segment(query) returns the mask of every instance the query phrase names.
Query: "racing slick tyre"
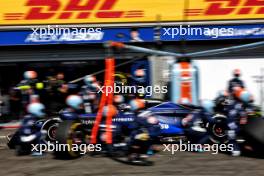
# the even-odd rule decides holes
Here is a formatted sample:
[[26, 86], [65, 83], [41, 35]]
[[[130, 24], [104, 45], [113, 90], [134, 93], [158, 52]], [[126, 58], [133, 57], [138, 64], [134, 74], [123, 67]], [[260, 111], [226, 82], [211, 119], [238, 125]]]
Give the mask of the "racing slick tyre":
[[228, 143], [227, 132], [228, 128], [227, 123], [227, 117], [223, 115], [219, 114], [217, 114], [211, 118], [214, 118], [215, 123], [207, 123], [206, 126], [210, 136], [209, 138], [211, 142], [216, 143]]
[[47, 134], [44, 140], [45, 144], [46, 143], [50, 142], [53, 143], [57, 140], [55, 139], [56, 135], [56, 132], [59, 125], [62, 121], [58, 118], [51, 118], [53, 119], [46, 120], [43, 124], [41, 128], [41, 130], [47, 131]]
[[31, 145], [29, 144], [23, 144], [21, 145], [16, 145], [15, 148], [15, 152], [17, 156], [22, 156], [31, 154]]
[[54, 151], [54, 154], [57, 159], [73, 159], [77, 158], [81, 156], [81, 152], [79, 147], [81, 144], [85, 144], [85, 139], [86, 135], [82, 124], [78, 121], [67, 120], [60, 123], [60, 124], [57, 129], [56, 133], [55, 138], [58, 143], [58, 145], [63, 146], [58, 148]]
[[10, 149], [15, 149], [17, 144], [19, 141], [19, 135], [17, 130], [14, 134], [11, 134], [7, 136], [8, 141], [7, 145], [9, 148]]
[[264, 146], [264, 119], [257, 117], [253, 118], [249, 118], [248, 120], [248, 123], [244, 126], [242, 130], [243, 130], [243, 134], [248, 144], [249, 143], [253, 149], [253, 151], [259, 153], [264, 154], [263, 148]]
[[32, 148], [31, 144], [34, 144], [35, 141], [33, 141], [26, 143], [22, 143], [20, 140], [19, 132], [17, 130], [14, 134], [10, 135], [7, 136], [8, 141], [7, 145], [9, 148], [10, 149], [14, 149], [17, 156], [29, 155], [31, 152]]

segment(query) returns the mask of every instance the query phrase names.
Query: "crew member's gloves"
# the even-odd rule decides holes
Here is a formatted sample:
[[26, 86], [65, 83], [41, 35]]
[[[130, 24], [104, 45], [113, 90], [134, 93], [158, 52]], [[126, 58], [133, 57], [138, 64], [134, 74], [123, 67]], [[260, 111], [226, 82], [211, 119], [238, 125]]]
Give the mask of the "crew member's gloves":
[[135, 137], [135, 139], [143, 141], [147, 141], [150, 137], [148, 133], [144, 132], [144, 133], [137, 134]]

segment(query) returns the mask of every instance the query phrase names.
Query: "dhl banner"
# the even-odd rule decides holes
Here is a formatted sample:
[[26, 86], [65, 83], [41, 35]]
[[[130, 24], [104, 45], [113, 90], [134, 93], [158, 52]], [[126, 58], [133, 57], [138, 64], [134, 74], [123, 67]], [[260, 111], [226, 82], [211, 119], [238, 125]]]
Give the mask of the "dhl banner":
[[157, 21], [164, 22], [193, 21], [216, 20], [240, 20], [244, 19], [248, 20], [253, 19], [260, 19], [264, 18], [264, 0], [189, 0], [189, 3], [184, 3], [185, 0], [0, 0], [0, 25], [22, 25], [45, 24], [92, 24], [99, 23], [101, 24], [110, 23], [153, 22]]

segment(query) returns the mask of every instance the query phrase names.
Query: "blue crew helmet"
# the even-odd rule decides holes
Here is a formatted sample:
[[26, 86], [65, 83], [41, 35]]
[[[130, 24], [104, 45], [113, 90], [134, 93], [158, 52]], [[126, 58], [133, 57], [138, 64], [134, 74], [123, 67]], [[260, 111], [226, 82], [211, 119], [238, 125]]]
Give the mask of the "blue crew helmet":
[[247, 91], [246, 92], [245, 90], [241, 92], [239, 96], [239, 99], [245, 103], [247, 103], [251, 101], [252, 99], [252, 98], [251, 94]]
[[36, 102], [34, 103], [30, 103], [27, 108], [28, 113], [32, 114], [33, 115], [38, 117], [42, 117], [45, 116], [45, 111], [44, 113], [45, 109], [45, 106], [41, 103]]
[[69, 96], [68, 96], [66, 100], [66, 104], [72, 108], [77, 110], [80, 109], [83, 102], [82, 98], [80, 96], [76, 95], [71, 95]]
[[207, 112], [212, 113], [214, 112], [214, 108], [215, 104], [213, 101], [209, 100], [205, 100], [202, 102], [202, 106]]

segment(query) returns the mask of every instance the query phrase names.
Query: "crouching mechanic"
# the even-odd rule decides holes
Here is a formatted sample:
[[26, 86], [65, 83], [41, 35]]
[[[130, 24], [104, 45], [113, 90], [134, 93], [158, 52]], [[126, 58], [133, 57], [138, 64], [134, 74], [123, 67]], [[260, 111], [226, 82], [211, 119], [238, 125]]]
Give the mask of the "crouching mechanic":
[[[24, 118], [21, 125], [20, 130], [19, 128], [18, 133], [20, 138], [20, 142], [23, 143], [41, 144], [45, 142], [42, 141], [44, 140], [46, 135], [46, 131], [42, 131], [41, 128], [42, 124], [35, 123], [39, 120], [45, 117], [45, 111], [44, 113], [45, 108], [43, 104], [39, 103], [32, 103], [28, 105], [27, 109], [28, 113]], [[34, 151], [32, 151], [32, 155], [35, 156], [41, 156], [42, 154], [42, 152]]]
[[148, 156], [146, 155], [151, 149], [152, 144], [157, 140], [159, 135], [160, 135], [160, 128], [158, 120], [153, 116], [149, 113], [143, 113], [145, 112], [140, 113], [143, 108], [144, 110], [145, 106], [145, 101], [142, 99], [135, 99], [130, 101], [130, 103], [131, 111], [135, 113], [136, 118], [135, 119], [133, 128], [131, 129], [132, 131], [130, 135], [129, 154], [129, 160], [134, 163], [143, 163], [148, 161], [146, 160]]
[[[213, 117], [214, 115], [214, 109], [215, 105], [213, 101], [207, 100], [202, 102], [202, 108], [194, 111], [185, 118], [182, 121], [182, 125], [188, 135], [188, 136], [192, 137], [192, 142], [194, 142], [198, 144], [207, 144], [211, 141], [209, 139], [210, 135], [206, 130], [205, 134], [204, 131], [201, 131], [201, 133], [196, 132], [200, 130], [197, 129], [200, 128], [202, 129], [197, 122], [202, 122], [203, 124], [210, 123], [215, 123], [215, 121]], [[198, 151], [202, 151], [202, 148], [201, 150]]]
[[228, 115], [227, 113], [228, 119], [228, 135], [229, 143], [233, 145], [233, 149], [231, 153], [232, 156], [240, 156], [241, 154], [240, 148], [238, 143], [237, 142], [237, 137], [240, 131], [241, 124], [242, 125], [243, 125], [247, 123], [248, 113], [250, 110], [250, 106], [247, 105], [251, 102], [251, 97], [250, 93], [244, 90], [240, 89], [236, 89], [234, 94], [234, 98], [230, 103], [229, 107], [228, 108]]
[[77, 120], [79, 119], [79, 115], [82, 113], [83, 109], [83, 101], [81, 97], [77, 95], [71, 95], [66, 98], [66, 103], [68, 107], [62, 111], [60, 113], [60, 118], [63, 120]]

